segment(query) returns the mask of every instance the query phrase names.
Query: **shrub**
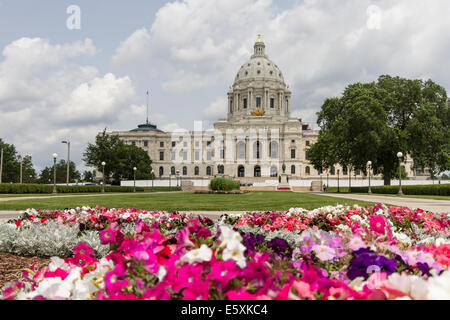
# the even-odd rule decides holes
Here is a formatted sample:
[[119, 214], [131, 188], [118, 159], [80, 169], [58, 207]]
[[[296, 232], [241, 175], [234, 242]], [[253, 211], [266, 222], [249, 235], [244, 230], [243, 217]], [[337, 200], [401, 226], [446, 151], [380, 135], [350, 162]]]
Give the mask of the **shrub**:
[[[51, 194], [53, 191], [53, 185], [13, 184], [0, 184], [0, 194]], [[101, 186], [59, 186], [59, 184], [56, 188], [58, 193], [97, 193], [101, 192]], [[120, 193], [124, 192], [126, 193], [133, 192], [134, 188], [132, 187], [109, 186], [105, 186], [105, 192], [115, 192]], [[143, 192], [145, 188], [137, 187], [135, 191]]]
[[240, 190], [240, 184], [236, 181], [224, 178], [213, 178], [210, 183], [209, 188], [214, 191], [223, 191]]
[[[446, 196], [450, 196], [450, 184], [443, 184], [439, 185], [426, 185], [406, 186], [402, 186], [402, 190], [405, 195], [431, 195]], [[399, 190], [399, 186], [377, 186], [372, 188], [372, 193], [379, 194], [397, 194]], [[368, 193], [368, 187], [352, 187], [352, 193]]]

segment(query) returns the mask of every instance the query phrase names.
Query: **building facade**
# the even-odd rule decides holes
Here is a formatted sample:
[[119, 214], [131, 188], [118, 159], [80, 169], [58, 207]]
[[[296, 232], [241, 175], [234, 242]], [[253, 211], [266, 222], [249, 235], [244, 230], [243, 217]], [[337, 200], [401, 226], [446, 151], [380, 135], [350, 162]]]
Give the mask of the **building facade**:
[[[110, 132], [129, 144], [134, 144], [146, 150], [152, 160], [153, 171], [158, 179], [168, 179], [175, 176], [181, 176], [185, 179], [199, 180], [208, 180], [216, 176], [224, 176], [238, 180], [245, 184], [275, 185], [282, 174], [287, 174], [290, 180], [320, 180], [320, 173], [308, 162], [307, 151], [318, 139], [319, 131], [311, 130], [310, 126], [301, 119], [291, 117], [291, 92], [285, 82], [283, 74], [276, 64], [267, 57], [264, 42], [259, 38], [254, 46], [254, 55], [240, 67], [228, 94], [228, 118], [218, 120], [214, 125], [214, 130], [203, 131], [200, 122], [196, 123], [193, 131], [164, 132], [148, 122], [131, 131]], [[323, 174], [332, 178], [338, 176], [338, 169], [343, 179], [348, 175], [347, 169], [338, 166]], [[352, 172], [354, 178], [363, 178], [363, 172]]]

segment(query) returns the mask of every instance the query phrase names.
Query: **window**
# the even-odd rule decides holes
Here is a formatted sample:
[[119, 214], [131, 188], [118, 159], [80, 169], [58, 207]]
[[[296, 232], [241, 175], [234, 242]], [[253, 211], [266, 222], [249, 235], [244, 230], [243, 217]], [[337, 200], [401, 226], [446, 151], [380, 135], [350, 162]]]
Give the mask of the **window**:
[[164, 146], [164, 142], [160, 142], [160, 147], [163, 148]]
[[184, 142], [183, 145], [184, 148], [187, 148], [188, 147], [188, 143], [186, 142]]
[[188, 155], [187, 151], [184, 151], [183, 154], [183, 161], [187, 161]]
[[176, 173], [176, 168], [175, 167], [171, 167], [171, 175], [175, 175]]
[[224, 174], [224, 166], [223, 165], [219, 165], [218, 168], [218, 173], [220, 174]]
[[195, 167], [194, 172], [195, 176], [199, 176], [199, 167]]
[[195, 143], [195, 147], [198, 148], [199, 146], [199, 141], [196, 141]]
[[308, 149], [305, 153], [305, 159], [308, 160], [309, 160]]
[[243, 108], [246, 109], [247, 109], [248, 105], [247, 107], [247, 100], [245, 97], [243, 100]]
[[257, 97], [256, 100], [256, 105], [257, 107], [261, 107], [261, 97]]
[[148, 147], [148, 141], [144, 141], [144, 147]]
[[291, 149], [291, 159], [295, 159], [296, 157], [296, 150], [295, 149]]
[[343, 169], [343, 175], [348, 175], [348, 170], [347, 166], [344, 166]]
[[211, 161], [212, 157], [211, 151], [207, 151], [207, 161]]
[[199, 161], [199, 151], [195, 151], [195, 161]]
[[162, 167], [159, 168], [159, 173], [160, 177], [164, 175], [164, 168]]
[[271, 167], [270, 174], [271, 177], [278, 177], [278, 172], [277, 167]]
[[160, 161], [164, 161], [164, 152], [160, 152]]
[[207, 176], [211, 176], [212, 174], [212, 170], [210, 166], [209, 165], [206, 169], [206, 174]]
[[223, 159], [225, 158], [225, 151], [226, 150], [222, 149], [220, 151], [220, 158]]
[[244, 142], [239, 142], [237, 147], [238, 159], [243, 160], [246, 158], [246, 146]]
[[254, 177], [261, 177], [261, 167], [259, 166], [255, 166], [254, 171]]
[[255, 141], [254, 148], [254, 158], [256, 159], [260, 159], [260, 153], [261, 145], [259, 141], [257, 141], [256, 143]]
[[306, 141], [306, 146], [310, 146], [310, 141]]
[[136, 145], [136, 141], [132, 141], [132, 145]]
[[358, 170], [355, 170], [355, 176], [357, 176], [361, 174], [361, 172], [358, 168]]
[[208, 141], [207, 144], [207, 146], [210, 146], [211, 145], [211, 141]]
[[295, 174], [296, 173], [296, 169], [295, 165], [292, 165], [291, 168], [291, 174]]
[[272, 98], [270, 100], [270, 108], [274, 108], [275, 106], [275, 100], [276, 99]]
[[330, 173], [331, 175], [335, 175], [336, 173], [334, 165], [332, 168], [331, 166]]
[[308, 165], [305, 169], [305, 173], [308, 175], [312, 174], [311, 173], [311, 170], [309, 166]]
[[188, 170], [186, 166], [184, 166], [183, 169], [183, 175], [186, 176], [187, 174], [187, 170]]
[[278, 159], [278, 143], [276, 141], [272, 141], [270, 144], [270, 155], [272, 159]]
[[245, 170], [244, 166], [239, 166], [238, 171], [238, 177], [245, 177]]

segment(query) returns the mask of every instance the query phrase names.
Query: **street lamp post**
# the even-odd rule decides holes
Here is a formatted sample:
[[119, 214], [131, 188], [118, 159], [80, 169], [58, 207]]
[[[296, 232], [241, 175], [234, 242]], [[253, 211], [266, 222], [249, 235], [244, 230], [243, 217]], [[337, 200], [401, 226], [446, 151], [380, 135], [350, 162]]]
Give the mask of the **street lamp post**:
[[338, 168], [337, 173], [338, 179], [337, 184], [338, 182], [338, 188], [337, 192], [340, 193], [340, 188], [339, 181], [340, 175], [340, 171]]
[[372, 162], [370, 161], [369, 160], [367, 164], [368, 168], [369, 182], [368, 194], [372, 194], [371, 185], [371, 172]]
[[102, 164], [103, 170], [102, 174], [103, 178], [101, 193], [105, 193], [105, 167], [106, 163], [104, 162], [100, 163]]
[[401, 158], [403, 157], [403, 153], [401, 152], [400, 151], [397, 155], [397, 156], [399, 159], [399, 191], [397, 195], [401, 196], [402, 195], [403, 195], [401, 180]]
[[321, 190], [321, 192], [324, 192], [323, 187], [323, 175], [321, 172], [320, 176]]
[[57, 195], [56, 182], [56, 160], [58, 156], [55, 152], [53, 155], [54, 163], [54, 171], [53, 169], [54, 173], [53, 190], [53, 194]]
[[3, 147], [0, 152], [0, 185], [2, 182], [2, 178], [3, 162]]
[[133, 168], [134, 174], [134, 187], [133, 192], [136, 193], [136, 174], [137, 168], [135, 167]]
[[177, 177], [177, 189], [179, 186], [180, 172], [179, 170], [176, 171]]
[[23, 182], [23, 160], [22, 156], [18, 156], [20, 157], [20, 184], [24, 183]]
[[329, 173], [327, 170], [327, 193], [329, 189]]
[[62, 141], [63, 144], [67, 144], [68, 148], [67, 159], [67, 165], [66, 182], [67, 186], [69, 185], [70, 179], [70, 174], [69, 176], [70, 170], [70, 141]]

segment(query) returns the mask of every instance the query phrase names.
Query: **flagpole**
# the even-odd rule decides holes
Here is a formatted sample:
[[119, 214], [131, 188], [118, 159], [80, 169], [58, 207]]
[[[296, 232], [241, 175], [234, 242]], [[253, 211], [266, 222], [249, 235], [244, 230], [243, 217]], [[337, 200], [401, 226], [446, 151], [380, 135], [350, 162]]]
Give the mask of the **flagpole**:
[[147, 89], [147, 118], [146, 123], [149, 124], [149, 118], [148, 120], [149, 112], [149, 92]]

